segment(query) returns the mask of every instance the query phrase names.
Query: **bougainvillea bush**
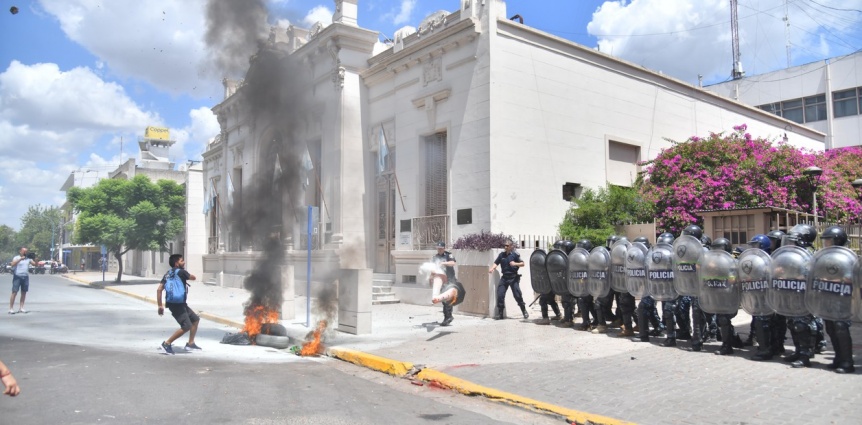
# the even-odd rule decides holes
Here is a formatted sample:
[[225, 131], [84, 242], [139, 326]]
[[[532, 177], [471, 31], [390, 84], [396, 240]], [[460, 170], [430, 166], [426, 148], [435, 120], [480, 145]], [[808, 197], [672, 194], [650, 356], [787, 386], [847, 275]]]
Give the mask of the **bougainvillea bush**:
[[859, 194], [849, 183], [862, 176], [862, 148], [835, 149], [824, 152], [814, 152], [800, 149], [783, 142], [774, 143], [765, 139], [751, 137], [744, 124], [734, 127], [732, 134], [712, 133], [706, 138], [694, 136], [682, 143], [674, 142], [672, 147], [664, 150], [653, 160], [642, 163], [645, 168], [639, 183], [639, 189], [644, 200], [656, 206], [656, 217], [659, 230], [677, 234], [687, 225], [693, 223], [702, 224], [694, 212], [700, 210], [768, 206], [810, 212], [812, 203], [812, 186], [802, 173], [805, 168], [814, 165], [824, 170], [817, 183], [818, 213], [831, 221], [857, 220], [862, 214], [862, 205]]

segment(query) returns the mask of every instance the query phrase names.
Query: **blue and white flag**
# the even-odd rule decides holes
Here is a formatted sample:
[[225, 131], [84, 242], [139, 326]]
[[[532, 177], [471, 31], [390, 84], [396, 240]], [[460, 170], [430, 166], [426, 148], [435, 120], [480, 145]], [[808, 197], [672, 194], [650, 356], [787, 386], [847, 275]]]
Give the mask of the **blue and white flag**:
[[309, 177], [310, 173], [313, 168], [313, 163], [310, 156], [307, 145], [301, 161], [301, 165], [303, 170], [303, 179], [302, 181], [303, 189], [307, 188], [310, 184]]
[[234, 187], [231, 176], [231, 172], [227, 173], [227, 189], [228, 205], [232, 207], [234, 199], [233, 193], [234, 195]]
[[202, 212], [204, 215], [208, 214], [208, 213], [210, 209], [210, 201], [208, 193], [208, 189], [205, 184], [203, 196], [203, 207]]
[[378, 169], [379, 173], [383, 173], [385, 169], [386, 165], [386, 158], [388, 155], [388, 145], [386, 139], [385, 133], [382, 123], [381, 126], [378, 141], [379, 144], [378, 149]]

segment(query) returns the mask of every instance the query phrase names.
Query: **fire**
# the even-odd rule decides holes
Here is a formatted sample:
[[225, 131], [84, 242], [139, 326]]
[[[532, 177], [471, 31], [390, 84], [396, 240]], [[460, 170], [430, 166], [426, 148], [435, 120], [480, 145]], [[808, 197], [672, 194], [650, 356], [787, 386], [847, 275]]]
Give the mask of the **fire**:
[[313, 332], [313, 339], [304, 343], [300, 352], [300, 356], [310, 356], [319, 354], [321, 346], [321, 338], [323, 331], [327, 328], [327, 323], [325, 320], [321, 320], [318, 324], [317, 328]]
[[276, 310], [268, 308], [262, 305], [248, 306], [245, 311], [246, 317], [243, 333], [244, 332], [248, 333], [250, 340], [254, 341], [254, 337], [260, 333], [263, 324], [272, 323], [278, 323], [279, 316], [279, 312]]

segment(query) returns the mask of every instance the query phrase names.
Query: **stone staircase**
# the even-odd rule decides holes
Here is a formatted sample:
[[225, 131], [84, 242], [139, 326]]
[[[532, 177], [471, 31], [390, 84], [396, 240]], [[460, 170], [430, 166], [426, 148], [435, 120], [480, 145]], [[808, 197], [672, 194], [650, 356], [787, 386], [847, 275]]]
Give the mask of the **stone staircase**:
[[372, 280], [372, 305], [391, 304], [400, 303], [400, 301], [396, 296], [392, 287], [395, 279], [395, 274], [390, 274], [374, 273]]

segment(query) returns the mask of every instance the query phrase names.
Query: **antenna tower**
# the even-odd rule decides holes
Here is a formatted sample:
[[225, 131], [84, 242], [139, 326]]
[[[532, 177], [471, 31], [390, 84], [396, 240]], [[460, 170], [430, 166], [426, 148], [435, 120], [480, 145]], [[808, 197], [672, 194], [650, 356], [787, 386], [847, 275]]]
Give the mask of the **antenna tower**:
[[732, 47], [733, 62], [732, 77], [734, 80], [743, 78], [744, 73], [742, 70], [739, 42], [738, 23], [738, 18], [737, 14], [738, 4], [738, 0], [730, 0], [731, 16]]

